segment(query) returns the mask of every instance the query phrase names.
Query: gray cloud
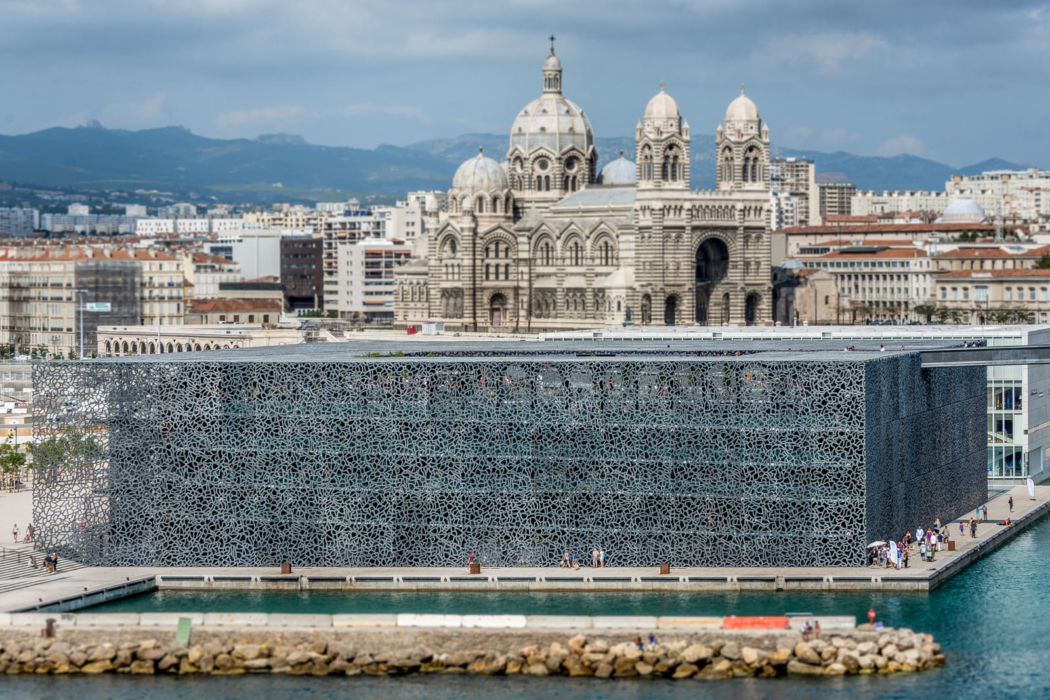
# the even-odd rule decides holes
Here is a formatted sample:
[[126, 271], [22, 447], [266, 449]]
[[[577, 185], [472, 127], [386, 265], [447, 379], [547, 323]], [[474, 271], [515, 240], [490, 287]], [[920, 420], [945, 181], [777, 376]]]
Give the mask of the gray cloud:
[[278, 129], [302, 134], [313, 143], [365, 146], [455, 135], [467, 128], [507, 129], [519, 109], [540, 90], [539, 65], [547, 51], [546, 34], [556, 33], [568, 95], [586, 109], [600, 135], [630, 135], [645, 103], [663, 79], [697, 133], [710, 133], [742, 81], [770, 124], [774, 140], [788, 146], [816, 148], [840, 147], [868, 154], [917, 147], [959, 166], [993, 155], [1050, 166], [1045, 135], [1050, 116], [1050, 99], [1040, 87], [1050, 81], [1050, 5], [1046, 2], [989, 3], [984, 0], [864, 3], [823, 0], [673, 0], [644, 4], [627, 0], [569, 3], [546, 0], [401, 0], [394, 2], [351, 0], [57, 0], [0, 0], [4, 29], [0, 34], [0, 133], [18, 133], [85, 118], [98, 118], [111, 127], [138, 128], [178, 123], [209, 136], [249, 136]]

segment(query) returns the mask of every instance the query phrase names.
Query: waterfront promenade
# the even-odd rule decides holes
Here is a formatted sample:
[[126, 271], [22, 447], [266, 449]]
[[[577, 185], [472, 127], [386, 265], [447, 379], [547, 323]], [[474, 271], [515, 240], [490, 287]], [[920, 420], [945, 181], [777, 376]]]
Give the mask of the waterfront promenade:
[[[0, 593], [0, 613], [45, 608], [52, 611], [77, 609], [155, 587], [199, 589], [308, 590], [483, 590], [560, 591], [771, 591], [786, 590], [877, 591], [931, 591], [1050, 511], [1050, 485], [1036, 487], [1036, 499], [1031, 501], [1023, 485], [997, 495], [988, 502], [989, 518], [978, 526], [977, 539], [958, 535], [958, 521], [947, 524], [957, 545], [955, 552], [939, 551], [934, 562], [923, 562], [914, 557], [908, 569], [868, 567], [758, 567], [672, 568], [670, 574], [660, 575], [656, 562], [653, 567], [581, 567], [578, 571], [555, 566], [540, 568], [493, 568], [483, 567], [480, 575], [468, 575], [465, 566], [428, 568], [296, 567], [291, 575], [280, 575], [278, 568], [240, 567], [223, 568], [209, 567], [87, 567], [71, 572], [64, 572], [40, 578], [38, 583]], [[1010, 516], [1015, 526], [1007, 528], [998, 523]], [[1007, 498], [1013, 495], [1014, 513], [1008, 513]]]

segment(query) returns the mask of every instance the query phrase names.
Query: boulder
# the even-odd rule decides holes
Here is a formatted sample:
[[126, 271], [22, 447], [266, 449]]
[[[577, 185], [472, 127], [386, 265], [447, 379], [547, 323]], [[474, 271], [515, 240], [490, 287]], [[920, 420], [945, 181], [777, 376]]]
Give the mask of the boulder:
[[892, 643], [882, 647], [880, 652], [882, 656], [886, 657], [887, 659], [895, 657], [899, 653], [899, 649], [896, 645]]
[[505, 673], [509, 675], [520, 673], [523, 665], [521, 658], [513, 656], [508, 659], [505, 670]]
[[568, 648], [570, 652], [578, 655], [583, 653], [587, 644], [587, 639], [585, 635], [580, 634], [571, 638], [568, 643]]
[[846, 666], [840, 663], [836, 662], [831, 664], [824, 669], [824, 675], [845, 675], [847, 671]]
[[580, 656], [573, 654], [566, 658], [564, 665], [569, 672], [569, 676], [589, 676], [594, 674], [594, 670], [582, 660]]
[[875, 653], [877, 650], [876, 644], [870, 641], [866, 641], [857, 645], [857, 651], [859, 655], [863, 656], [863, 655]]
[[689, 663], [682, 663], [677, 666], [672, 677], [677, 680], [691, 677], [696, 674], [699, 669], [696, 665]]
[[233, 667], [235, 663], [233, 657], [225, 653], [221, 653], [214, 659], [214, 669], [221, 671], [226, 671]]
[[724, 644], [720, 650], [720, 655], [726, 659], [733, 661], [741, 659], [741, 652], [740, 645], [736, 642], [731, 641]]
[[204, 648], [200, 645], [194, 645], [188, 649], [187, 658], [188, 662], [197, 666], [198, 663], [204, 655]]
[[820, 650], [820, 655], [822, 663], [826, 663], [835, 659], [838, 655], [838, 649], [833, 646], [829, 645]]
[[167, 671], [178, 664], [178, 656], [169, 653], [157, 662], [156, 665], [157, 670], [162, 671]]
[[[311, 656], [305, 651], [296, 650], [292, 652], [287, 656], [286, 661], [289, 666], [297, 666], [311, 661]], [[371, 663], [371, 657], [366, 661], [362, 661], [358, 663]], [[216, 664], [218, 666], [218, 659]]]
[[122, 648], [117, 653], [113, 661], [115, 667], [120, 668], [130, 666], [133, 660], [133, 653], [131, 649], [126, 649]]
[[87, 656], [87, 662], [106, 661], [110, 661], [115, 658], [117, 651], [113, 645], [109, 644], [105, 644], [92, 649]]
[[750, 666], [757, 667], [761, 665], [765, 655], [765, 653], [753, 647], [745, 646], [740, 649], [740, 659]]
[[617, 661], [614, 666], [614, 677], [632, 677], [638, 675], [635, 667], [638, 662], [635, 659], [625, 658]]
[[817, 666], [821, 666], [821, 657], [812, 647], [808, 642], [799, 642], [794, 649], [794, 654], [797, 660], [808, 665]]
[[151, 647], [144, 649], [140, 646], [134, 655], [140, 660], [155, 661], [159, 660], [165, 656], [167, 652], [163, 648]]
[[545, 663], [531, 663], [525, 670], [526, 675], [540, 676], [545, 676], [550, 674]]
[[782, 667], [786, 665], [792, 657], [792, 649], [780, 647], [766, 658], [764, 663], [776, 667]]
[[819, 675], [823, 674], [823, 669], [821, 666], [804, 663], [796, 659], [792, 659], [787, 664], [787, 673], [799, 675]]
[[266, 656], [266, 652], [265, 648], [258, 644], [239, 644], [234, 647], [232, 655], [235, 659], [245, 660], [244, 661], [257, 659]]
[[74, 665], [79, 667], [83, 665], [87, 660], [87, 656], [85, 652], [81, 650], [73, 650], [69, 655], [70, 663]]
[[259, 671], [268, 669], [270, 665], [270, 658], [254, 658], [252, 659], [243, 661], [240, 666], [250, 671]]
[[87, 674], [100, 674], [114, 669], [113, 664], [108, 660], [100, 660], [96, 661], [92, 661], [85, 664], [81, 667], [80, 672]]
[[703, 663], [707, 662], [712, 656], [714, 652], [711, 648], [701, 644], [693, 644], [682, 651], [681, 658], [684, 662], [692, 664]]
[[594, 639], [587, 644], [587, 650], [596, 653], [605, 653], [609, 651], [609, 645], [606, 639]]
[[154, 674], [154, 663], [151, 661], [143, 660], [139, 659], [132, 662], [130, 666], [130, 673], [134, 674], [149, 675]]
[[611, 677], [614, 672], [614, 668], [611, 664], [603, 662], [596, 668], [595, 673], [595, 677], [602, 678], [607, 678]]

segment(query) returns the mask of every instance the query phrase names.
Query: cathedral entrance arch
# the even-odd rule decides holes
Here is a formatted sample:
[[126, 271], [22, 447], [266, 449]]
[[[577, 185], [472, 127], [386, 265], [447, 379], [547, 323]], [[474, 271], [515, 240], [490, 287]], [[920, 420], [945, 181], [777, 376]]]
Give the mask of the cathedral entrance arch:
[[678, 303], [678, 299], [676, 295], [670, 295], [665, 299], [664, 321], [664, 325], [669, 326], [675, 325]]
[[699, 245], [696, 252], [695, 280], [697, 284], [707, 284], [716, 283], [724, 279], [728, 271], [729, 259], [729, 252], [727, 246], [720, 238], [709, 238]]
[[497, 293], [492, 296], [490, 300], [490, 326], [495, 327], [500, 327], [507, 317], [506, 309], [507, 305], [507, 300], [505, 295], [501, 293]]
[[709, 293], [705, 287], [697, 286], [695, 292], [695, 320], [698, 325], [707, 325], [709, 316]]
[[755, 325], [758, 320], [758, 314], [761, 301], [761, 298], [759, 294], [752, 292], [747, 295], [745, 309], [745, 321], [747, 325]]

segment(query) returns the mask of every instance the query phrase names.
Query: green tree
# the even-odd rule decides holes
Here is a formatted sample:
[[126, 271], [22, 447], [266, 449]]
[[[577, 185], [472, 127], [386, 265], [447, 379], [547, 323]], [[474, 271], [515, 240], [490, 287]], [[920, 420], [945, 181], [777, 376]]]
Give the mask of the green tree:
[[932, 304], [922, 304], [914, 306], [914, 311], [922, 316], [924, 316], [927, 323], [929, 323], [932, 315], [936, 312], [936, 307]]
[[26, 462], [26, 456], [14, 442], [12, 436], [9, 436], [0, 446], [0, 472], [4, 474], [5, 481], [9, 481], [10, 486], [13, 491], [17, 484], [19, 473], [25, 468]]
[[67, 466], [83, 467], [87, 463], [101, 455], [101, 447], [96, 438], [92, 436], [85, 437], [74, 433], [63, 435], [57, 435], [29, 446], [33, 468], [38, 478], [42, 478], [47, 482], [54, 481], [60, 468]]
[[1040, 257], [1035, 266], [1035, 269], [1050, 269], [1050, 254], [1045, 254]]

